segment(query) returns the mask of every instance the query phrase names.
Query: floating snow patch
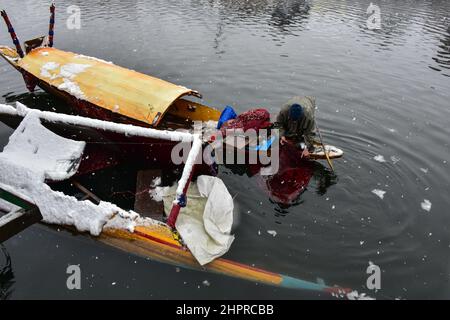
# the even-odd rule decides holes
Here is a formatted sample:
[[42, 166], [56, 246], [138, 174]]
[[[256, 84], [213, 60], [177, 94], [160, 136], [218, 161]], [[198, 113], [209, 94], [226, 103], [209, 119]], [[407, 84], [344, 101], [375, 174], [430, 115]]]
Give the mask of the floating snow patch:
[[401, 158], [399, 158], [395, 156], [391, 156], [390, 158], [391, 160], [394, 165], [401, 160], [399, 159]]
[[201, 283], [205, 286], [209, 286], [208, 287], [210, 286], [210, 282], [207, 280], [205, 280]]
[[275, 230], [267, 230], [267, 233], [273, 236], [274, 238], [277, 234], [277, 232]]
[[347, 299], [352, 300], [375, 300], [375, 299], [369, 296], [365, 296], [367, 295], [364, 293], [359, 294], [358, 291], [355, 290], [347, 294]]
[[428, 174], [428, 168], [420, 168], [421, 171], [426, 174], [427, 172]]
[[429, 200], [425, 199], [424, 200], [421, 204], [421, 208], [426, 211], [429, 212], [431, 209], [432, 204]]
[[384, 156], [380, 155], [376, 155], [373, 159], [376, 161], [382, 163], [387, 161], [385, 159]]
[[375, 189], [371, 191], [373, 192], [371, 193], [373, 193], [379, 197], [381, 199], [383, 199], [386, 192], [387, 191], [384, 191], [379, 189]]

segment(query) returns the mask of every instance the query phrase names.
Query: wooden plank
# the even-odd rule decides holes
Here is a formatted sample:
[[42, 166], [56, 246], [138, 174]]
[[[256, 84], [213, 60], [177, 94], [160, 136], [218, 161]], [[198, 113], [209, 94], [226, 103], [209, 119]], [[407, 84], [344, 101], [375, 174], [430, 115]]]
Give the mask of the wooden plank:
[[101, 201], [101, 199], [92, 192], [86, 188], [78, 182], [74, 180], [72, 180], [73, 185], [76, 187], [86, 195], [83, 199], [89, 198], [93, 200], [95, 204], [99, 204]]
[[0, 188], [0, 198], [5, 200], [15, 205], [25, 209], [29, 209], [34, 207], [35, 206], [31, 203], [9, 192], [5, 190]]
[[18, 211], [10, 213], [0, 217], [0, 243], [1, 243], [11, 238], [30, 226], [42, 220], [42, 216], [38, 208], [36, 207], [27, 210], [23, 209]]
[[0, 217], [0, 243], [5, 241], [14, 236], [28, 227], [42, 220], [42, 216], [37, 206], [25, 200], [19, 196], [0, 188], [0, 198], [19, 207], [23, 209], [16, 210]]

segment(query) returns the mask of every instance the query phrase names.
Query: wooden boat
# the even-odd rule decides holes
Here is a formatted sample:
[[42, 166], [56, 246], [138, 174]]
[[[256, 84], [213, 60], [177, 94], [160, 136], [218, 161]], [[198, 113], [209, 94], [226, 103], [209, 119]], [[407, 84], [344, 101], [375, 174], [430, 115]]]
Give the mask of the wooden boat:
[[[153, 77], [120, 67], [104, 61], [52, 48], [44, 47], [35, 48], [27, 54], [24, 58], [20, 58], [14, 49], [7, 47], [0, 47], [0, 55], [23, 75], [28, 88], [32, 91], [36, 85], [47, 92], [62, 99], [80, 115], [110, 121], [133, 124], [148, 127], [185, 127], [193, 121], [219, 120], [220, 111], [183, 98], [187, 96], [200, 96], [197, 92]], [[71, 74], [69, 69], [73, 66], [86, 69], [78, 74]], [[52, 67], [57, 66], [54, 70], [47, 70], [45, 66]]]
[[[162, 129], [191, 128], [193, 121], [218, 121], [221, 112], [187, 98], [201, 96], [198, 92], [181, 86], [175, 85], [159, 79], [117, 66], [111, 63], [98, 59], [60, 50], [52, 47], [53, 30], [47, 40], [43, 37], [25, 42], [26, 55], [23, 53], [11, 27], [13, 40], [16, 45], [16, 49], [0, 45], [0, 55], [22, 75], [29, 90], [33, 91], [36, 86], [51, 94], [64, 100], [77, 114], [87, 117], [117, 123], [122, 123], [151, 128]], [[175, 226], [169, 221], [169, 225], [145, 226], [136, 227], [134, 233], [116, 229], [105, 229], [99, 238], [99, 240], [124, 250], [152, 258], [164, 262], [191, 268], [216, 272], [253, 281], [284, 287], [320, 291], [335, 294], [344, 294], [350, 291], [339, 287], [332, 287], [262, 270], [220, 258], [203, 267], [199, 266], [190, 252], [186, 250], [170, 226]], [[89, 161], [87, 166], [80, 165], [81, 173], [103, 169], [107, 161], [105, 155], [119, 159], [135, 154], [135, 158], [147, 160], [157, 152], [156, 163], [168, 164], [163, 155], [171, 155], [159, 139], [135, 137], [130, 137], [126, 134], [102, 130], [81, 128], [83, 139], [103, 139], [117, 143], [115, 150], [93, 150], [97, 161]], [[69, 134], [79, 130], [79, 125], [47, 123], [47, 125], [58, 134]], [[1, 115], [3, 121], [13, 126], [20, 121], [20, 115]], [[143, 148], [125, 147], [125, 145], [140, 145], [151, 145], [155, 148]], [[166, 148], [171, 148], [174, 144], [168, 144]]]
[[[201, 267], [191, 253], [183, 244], [175, 230], [163, 222], [150, 225], [138, 225], [132, 231], [121, 228], [106, 227], [97, 239], [107, 244], [131, 253], [151, 258], [158, 261], [197, 270], [208, 271], [270, 285], [294, 289], [309, 290], [343, 296], [352, 290], [334, 286], [328, 286], [321, 282], [317, 283], [288, 276], [253, 267], [223, 258], [219, 258]], [[133, 126], [117, 124], [103, 121], [34, 110], [46, 126], [54, 129], [67, 137], [80, 139], [92, 136], [87, 131], [90, 126], [100, 127], [102, 131], [113, 131], [118, 134], [122, 130], [130, 130], [129, 137], [139, 135], [151, 129], [132, 131]], [[0, 105], [0, 119], [13, 122], [22, 120], [25, 112], [6, 106]], [[21, 195], [10, 189], [6, 190], [0, 180], [0, 197], [20, 206], [28, 201], [21, 200]], [[78, 175], [90, 167], [83, 164], [91, 162], [91, 158], [97, 150], [87, 149], [80, 165]], [[67, 123], [62, 129], [59, 125], [63, 122]], [[27, 112], [32, 112], [28, 108]], [[67, 131], [67, 127], [72, 129]], [[79, 134], [74, 136], [75, 132]]]
[[[220, 110], [186, 99], [187, 96], [202, 97], [198, 92], [153, 77], [120, 67], [108, 62], [99, 59], [47, 47], [40, 47], [41, 43], [35, 39], [30, 41], [36, 47], [26, 46], [30, 50], [22, 59], [17, 51], [10, 47], [0, 46], [0, 55], [17, 70], [22, 74], [28, 89], [33, 91], [36, 85], [40, 87], [45, 91], [65, 101], [73, 110], [77, 114], [92, 118], [147, 127], [166, 129], [176, 129], [180, 128], [191, 129], [194, 121], [217, 121], [220, 116]], [[343, 154], [342, 150], [332, 146], [325, 146], [330, 159], [340, 158]], [[312, 160], [327, 159], [321, 146], [317, 145], [315, 150], [311, 155]], [[244, 152], [250, 152], [246, 146]], [[42, 42], [42, 38], [37, 38]], [[240, 148], [235, 149], [240, 152]]]

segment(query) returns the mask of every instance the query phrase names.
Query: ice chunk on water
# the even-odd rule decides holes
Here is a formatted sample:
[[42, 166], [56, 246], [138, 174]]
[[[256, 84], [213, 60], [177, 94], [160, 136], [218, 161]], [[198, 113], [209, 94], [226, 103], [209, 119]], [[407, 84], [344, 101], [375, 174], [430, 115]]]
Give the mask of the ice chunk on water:
[[391, 156], [390, 158], [393, 163], [394, 164], [395, 164], [400, 161], [400, 158], [399, 158], [395, 156]]
[[273, 236], [274, 238], [277, 234], [277, 232], [275, 230], [267, 230], [267, 233]]
[[424, 200], [421, 204], [421, 208], [426, 211], [429, 212], [431, 209], [432, 204], [429, 200], [425, 199]]
[[379, 197], [381, 199], [383, 199], [386, 192], [387, 191], [384, 191], [379, 189], [375, 189], [371, 191], [373, 192], [371, 193], [373, 193]]
[[376, 161], [382, 163], [387, 161], [385, 159], [384, 156], [380, 155], [376, 155], [373, 159]]
[[369, 296], [368, 296], [364, 293], [359, 294], [358, 291], [355, 290], [347, 294], [347, 299], [352, 300], [375, 300], [375, 299]]

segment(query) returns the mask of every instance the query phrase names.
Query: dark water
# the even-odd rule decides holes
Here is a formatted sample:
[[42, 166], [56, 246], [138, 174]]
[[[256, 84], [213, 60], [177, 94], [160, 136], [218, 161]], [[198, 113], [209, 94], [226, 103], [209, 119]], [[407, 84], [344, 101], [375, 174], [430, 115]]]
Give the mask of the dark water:
[[[240, 113], [252, 107], [265, 107], [275, 114], [282, 103], [293, 95], [316, 95], [318, 104], [317, 117], [326, 142], [345, 148], [345, 159], [334, 162], [339, 179], [325, 190], [315, 178], [296, 204], [287, 208], [281, 208], [260, 191], [254, 178], [233, 174], [226, 168], [221, 168], [221, 176], [236, 199], [241, 214], [235, 242], [226, 257], [285, 274], [313, 280], [319, 277], [331, 284], [337, 284], [374, 294], [365, 288], [369, 260], [382, 269], [382, 288], [376, 296], [391, 298], [450, 298], [450, 177], [449, 173], [450, 97], [450, 1], [372, 1], [381, 7], [382, 29], [370, 31], [366, 27], [366, 10], [371, 1], [260, 1], [227, 0], [143, 1], [58, 1], [55, 45], [62, 49], [94, 56], [198, 90], [204, 94], [207, 103], [220, 108], [231, 103]], [[11, 256], [11, 267], [1, 279], [11, 298], [92, 298], [297, 298], [312, 297], [301, 292], [267, 287], [225, 277], [180, 269], [150, 261], [109, 248], [90, 239], [36, 225], [4, 245]], [[1, 6], [7, 9], [21, 41], [47, 32], [48, 1], [1, 1]], [[0, 65], [0, 102], [22, 100], [32, 107], [56, 102], [46, 95], [28, 95], [20, 76], [3, 61]], [[84, 273], [83, 290], [69, 293], [65, 286], [67, 264], [80, 264]], [[74, 3], [82, 9], [82, 26], [80, 30], [70, 30], [65, 27], [66, 8]], [[0, 125], [0, 143], [5, 144], [10, 130]], [[0, 34], [1, 43], [11, 44], [7, 32], [2, 28]], [[421, 205], [425, 198], [433, 204], [430, 212], [422, 210]], [[371, 192], [374, 188], [386, 191], [383, 201]], [[381, 164], [372, 158], [382, 154], [387, 161]], [[276, 230], [277, 237], [270, 236], [266, 230]], [[203, 280], [209, 280], [210, 286], [202, 285]]]

